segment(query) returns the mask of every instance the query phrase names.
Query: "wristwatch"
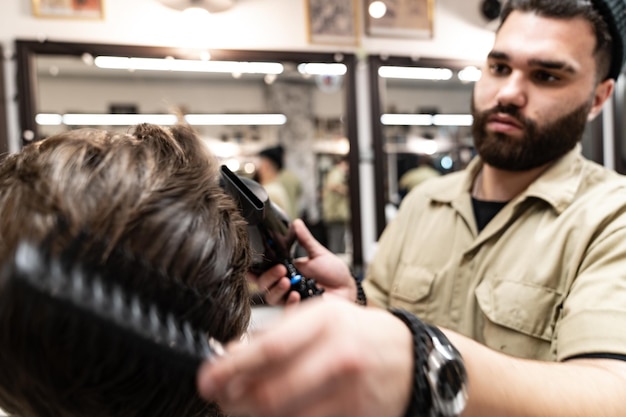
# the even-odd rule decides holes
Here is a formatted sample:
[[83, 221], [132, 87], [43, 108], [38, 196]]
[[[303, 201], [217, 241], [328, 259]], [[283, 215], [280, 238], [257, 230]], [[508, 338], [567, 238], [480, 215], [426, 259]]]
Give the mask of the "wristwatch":
[[458, 416], [464, 409], [467, 402], [467, 375], [463, 360], [457, 349], [452, 345], [444, 334], [436, 327], [426, 325], [425, 330], [427, 334], [426, 343], [428, 354], [426, 374], [431, 390], [434, 415], [448, 417]]
[[392, 308], [391, 312], [408, 326], [413, 336], [415, 361], [415, 370], [413, 391], [410, 403], [405, 417], [454, 417], [459, 416], [466, 406], [468, 394], [467, 389], [468, 378], [462, 357], [458, 351], [438, 328], [424, 323], [412, 314], [404, 310]]

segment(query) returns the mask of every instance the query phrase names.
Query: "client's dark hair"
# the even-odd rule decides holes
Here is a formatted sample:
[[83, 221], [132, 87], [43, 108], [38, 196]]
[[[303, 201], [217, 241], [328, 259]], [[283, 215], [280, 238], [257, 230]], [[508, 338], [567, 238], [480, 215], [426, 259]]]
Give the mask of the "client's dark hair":
[[[218, 340], [225, 342], [243, 336], [250, 319], [249, 295], [245, 276], [250, 260], [246, 224], [235, 203], [219, 185], [219, 164], [189, 127], [181, 126], [167, 128], [144, 124], [136, 127], [131, 135], [83, 128], [56, 135], [24, 147], [21, 152], [6, 157], [0, 165], [0, 262], [7, 262], [21, 240], [46, 242], [52, 247], [61, 248], [83, 233], [83, 253], [99, 253], [102, 259], [123, 255], [141, 259], [149, 269], [160, 273], [125, 277], [136, 287], [158, 285], [158, 280], [170, 280], [212, 301], [195, 324]], [[203, 416], [222, 414], [216, 406], [201, 400], [192, 384], [185, 385], [176, 380], [156, 380], [156, 375], [134, 365], [124, 352], [98, 352], [112, 368], [104, 369], [91, 352], [80, 355], [68, 355], [68, 346], [85, 343], [83, 334], [66, 334], [62, 323], [48, 322], [37, 316], [37, 306], [28, 305], [29, 313], [42, 320], [40, 331], [57, 336], [58, 340], [39, 340], [38, 336], [11, 324], [12, 317], [0, 316], [0, 408], [23, 417], [58, 417]], [[17, 352], [15, 340], [25, 347], [26, 352]], [[187, 306], [178, 306], [183, 315]]]

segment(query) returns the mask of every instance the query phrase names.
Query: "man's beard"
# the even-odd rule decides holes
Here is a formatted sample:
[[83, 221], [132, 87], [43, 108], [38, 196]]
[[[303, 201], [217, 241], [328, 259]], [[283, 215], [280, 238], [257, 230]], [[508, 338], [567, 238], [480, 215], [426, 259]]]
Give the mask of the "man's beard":
[[[554, 121], [539, 127], [534, 120], [523, 117], [516, 106], [499, 106], [483, 112], [477, 111], [472, 98], [472, 111], [473, 119], [472, 132], [476, 149], [481, 158], [488, 164], [496, 168], [509, 171], [520, 171], [529, 170], [546, 164], [559, 158], [575, 147], [582, 138], [591, 106], [591, 100], [583, 104], [571, 112]], [[513, 117], [523, 126], [524, 132], [522, 138], [513, 138], [503, 133], [487, 132], [487, 122], [490, 116], [497, 113], [504, 113]]]

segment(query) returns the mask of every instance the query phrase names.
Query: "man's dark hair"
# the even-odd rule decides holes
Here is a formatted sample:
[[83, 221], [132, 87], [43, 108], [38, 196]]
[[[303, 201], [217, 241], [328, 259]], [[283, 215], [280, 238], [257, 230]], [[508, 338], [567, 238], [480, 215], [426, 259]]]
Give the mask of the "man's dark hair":
[[270, 147], [264, 149], [259, 152], [259, 156], [267, 159], [272, 162], [278, 171], [282, 170], [284, 165], [284, 149], [282, 145], [278, 145]]
[[[72, 236], [88, 230], [83, 250], [90, 253], [89, 246], [100, 247], [103, 258], [127, 254], [144, 262], [147, 268], [163, 273], [145, 276], [128, 275], [134, 286], [160, 285], [158, 281], [171, 281], [197, 294], [198, 299], [210, 298], [213, 302], [196, 319], [197, 328], [224, 342], [239, 338], [246, 330], [251, 315], [246, 277], [250, 259], [246, 224], [235, 203], [219, 185], [219, 163], [187, 126], [163, 128], [152, 125], [138, 125], [132, 135], [89, 129], [69, 131], [26, 146], [21, 152], [8, 156], [0, 165], [0, 262], [7, 262], [21, 241], [47, 242], [52, 246], [63, 247]], [[183, 384], [178, 380], [157, 380], [160, 374], [132, 364], [133, 358], [120, 351], [104, 352], [97, 345], [82, 350], [73, 346], [89, 346], [88, 335], [67, 333], [63, 323], [47, 321], [36, 305], [27, 305], [33, 320], [40, 320], [39, 329], [29, 332], [14, 323], [16, 318], [0, 314], [0, 408], [23, 417], [72, 417], [209, 416], [222, 415], [216, 405], [207, 403], [199, 397], [194, 384]], [[182, 317], [191, 307], [178, 306]], [[63, 233], [54, 233], [63, 224]], [[80, 353], [68, 356], [67, 351]]]
[[[560, 19], [569, 19], [580, 17], [588, 21], [592, 26], [596, 39], [596, 44], [594, 52], [597, 70], [596, 79], [600, 81], [610, 78], [617, 78], [621, 69], [623, 53], [621, 39], [613, 39], [619, 37], [619, 33], [615, 32], [616, 28], [611, 28], [597, 7], [592, 1], [582, 0], [508, 0], [502, 7], [500, 28], [513, 11], [534, 12], [539, 16]], [[602, 11], [606, 7], [601, 0], [595, 0], [603, 5]], [[607, 9], [605, 13], [611, 13]], [[617, 66], [617, 75], [615, 70]]]

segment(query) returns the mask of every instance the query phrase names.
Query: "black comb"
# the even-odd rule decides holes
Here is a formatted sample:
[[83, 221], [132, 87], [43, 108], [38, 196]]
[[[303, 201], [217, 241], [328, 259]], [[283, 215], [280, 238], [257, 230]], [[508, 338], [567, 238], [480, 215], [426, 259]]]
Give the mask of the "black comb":
[[[0, 305], [17, 304], [11, 298], [16, 296], [23, 297], [31, 302], [44, 303], [49, 310], [71, 318], [70, 322], [81, 322], [77, 326], [101, 326], [108, 339], [119, 339], [133, 346], [144, 346], [142, 350], [158, 355], [159, 361], [169, 360], [170, 365], [193, 374], [203, 360], [216, 360], [224, 351], [221, 343], [203, 332], [196, 329], [186, 320], [182, 320], [113, 282], [102, 279], [102, 274], [90, 267], [84, 267], [79, 264], [70, 265], [47, 253], [42, 247], [25, 242], [19, 245], [13, 256], [3, 267], [0, 277]], [[17, 314], [14, 312], [6, 312], [0, 306], [0, 314]], [[21, 312], [24, 316], [23, 320], [28, 320], [28, 312]]]

